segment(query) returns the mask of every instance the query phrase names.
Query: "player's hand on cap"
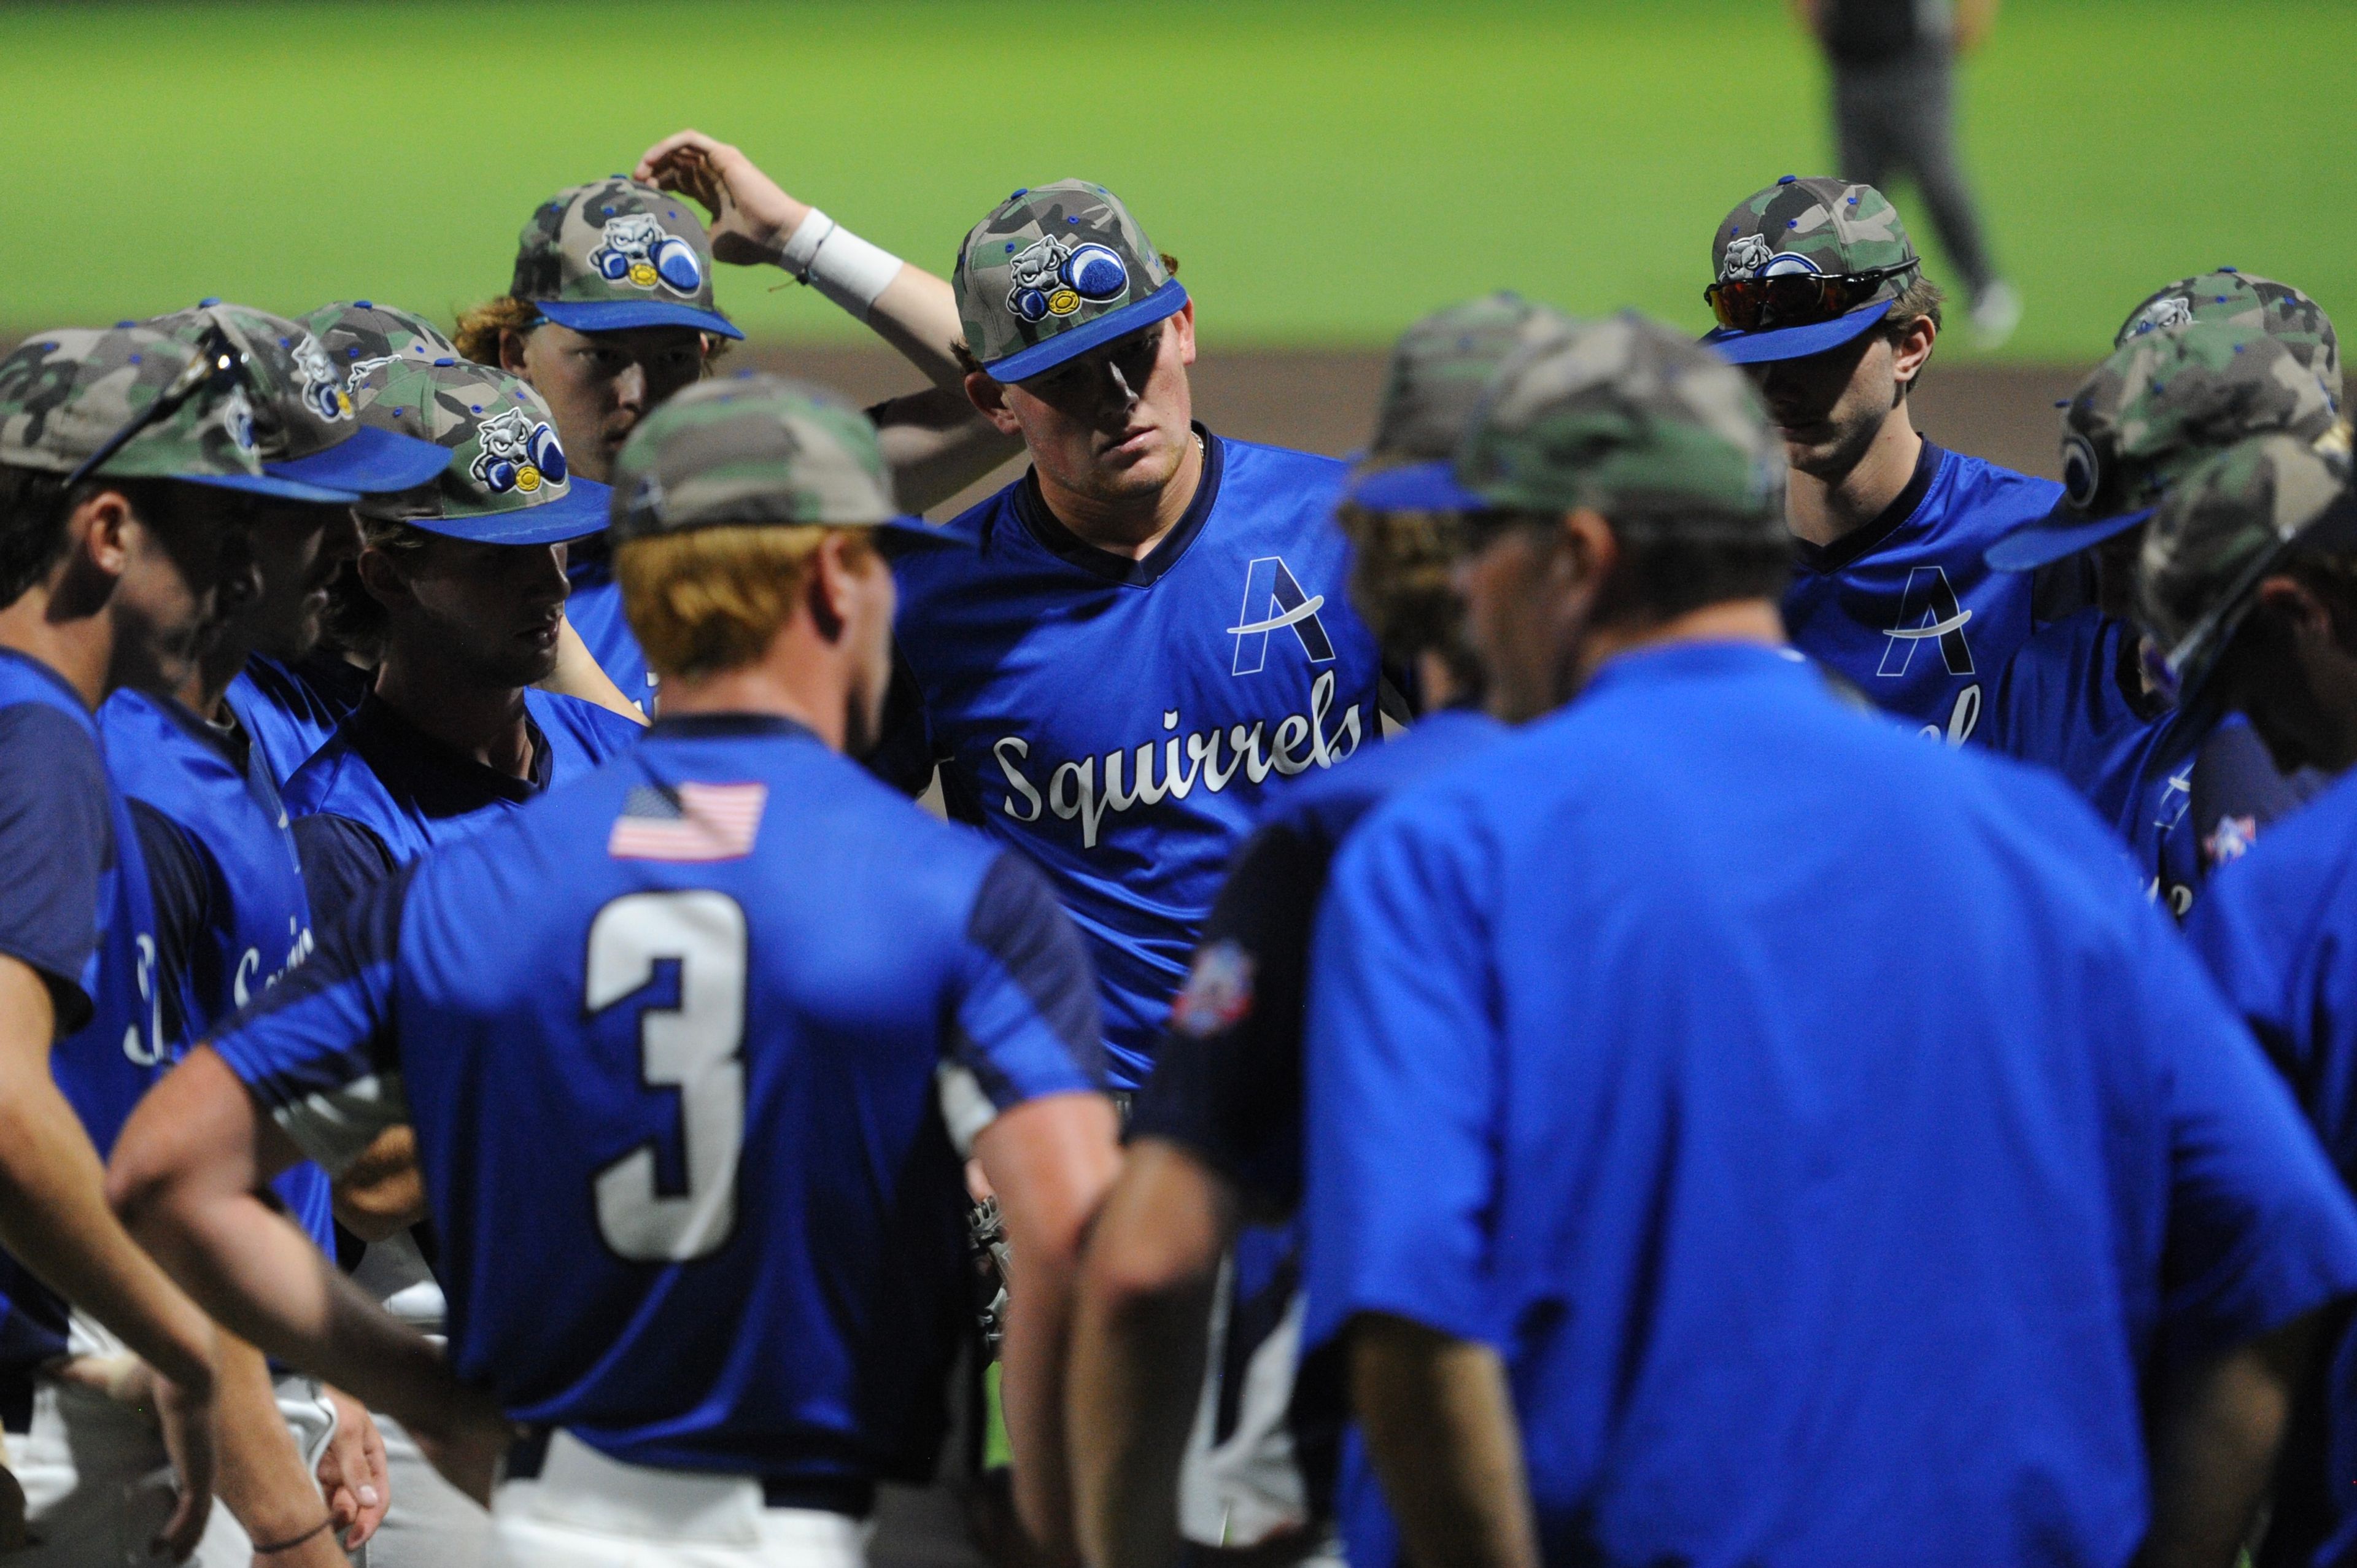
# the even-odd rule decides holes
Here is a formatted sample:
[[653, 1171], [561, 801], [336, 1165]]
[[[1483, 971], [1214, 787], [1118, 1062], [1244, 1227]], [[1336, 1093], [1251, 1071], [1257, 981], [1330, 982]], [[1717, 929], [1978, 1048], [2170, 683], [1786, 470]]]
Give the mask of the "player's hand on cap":
[[356, 1551], [373, 1536], [385, 1517], [391, 1499], [388, 1461], [381, 1431], [366, 1407], [340, 1391], [329, 1388], [323, 1391], [336, 1412], [335, 1431], [317, 1466], [317, 1477], [347, 1552]]
[[438, 1472], [460, 1491], [489, 1508], [499, 1463], [519, 1434], [486, 1392], [466, 1388], [456, 1403], [428, 1418], [411, 1419], [402, 1412], [409, 1434]]
[[708, 227], [714, 257], [726, 263], [748, 265], [774, 263], [812, 208], [789, 195], [737, 148], [692, 129], [673, 134], [649, 149], [634, 170], [635, 178], [691, 198], [712, 214]]

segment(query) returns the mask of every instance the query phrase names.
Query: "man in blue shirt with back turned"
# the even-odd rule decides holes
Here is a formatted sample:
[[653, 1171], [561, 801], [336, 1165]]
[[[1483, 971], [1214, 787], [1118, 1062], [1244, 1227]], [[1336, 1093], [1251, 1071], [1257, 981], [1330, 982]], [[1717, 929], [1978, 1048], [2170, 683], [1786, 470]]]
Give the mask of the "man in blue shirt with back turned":
[[1791, 470], [1786, 515], [1799, 554], [1782, 606], [1792, 646], [1840, 672], [1878, 706], [1953, 746], [1975, 738], [1994, 679], [2033, 628], [2083, 603], [2086, 584], [2070, 572], [2034, 580], [1990, 570], [1982, 554], [1992, 542], [2052, 507], [2060, 487], [1937, 446], [1914, 429], [1909, 394], [1927, 366], [1940, 330], [1942, 292], [1928, 280], [1897, 211], [1873, 186], [1789, 176], [1740, 203], [1713, 234], [1714, 283], [1705, 291], [1720, 326], [1704, 340], [1753, 377], [1783, 442]]
[[2357, 1216], [2258, 1050], [2119, 868], [2116, 845], [2060, 783], [1994, 758], [1950, 755], [1857, 717], [1784, 643], [1774, 601], [1785, 571], [1776, 439], [1741, 374], [1663, 328], [1629, 315], [1586, 327], [1506, 366], [1455, 462], [1429, 469], [1423, 502], [1458, 509], [1472, 537], [1458, 579], [1500, 713], [1533, 721], [1518, 735], [1379, 809], [1342, 848], [1317, 927], [1309, 1002], [1306, 1347], [1348, 1334], [1355, 1407], [1410, 1559], [1425, 1563], [2011, 1564], [2231, 1560], [2256, 1512], [2310, 1316], [2357, 1289]]
[[1292, 782], [1380, 741], [1375, 642], [1346, 601], [1347, 543], [1330, 521], [1345, 467], [1336, 460], [1222, 438], [1193, 422], [1187, 371], [1195, 357], [1192, 304], [1142, 229], [1111, 192], [1076, 180], [1016, 191], [966, 236], [952, 277], [971, 360], [967, 393], [1000, 431], [1023, 435], [1033, 462], [1027, 476], [950, 524], [976, 548], [908, 564], [897, 639], [907, 673], [903, 722], [880, 770], [915, 792], [938, 765], [950, 813], [1022, 850], [1041, 866], [1090, 942], [1103, 988], [1110, 1079], [1123, 1091], [1144, 1082], [1159, 1031], [1232, 851]]
[[[635, 751], [379, 884], [307, 964], [163, 1084], [126, 1136], [114, 1190], [150, 1245], [256, 1341], [369, 1393], [445, 1442], [439, 1459], [480, 1495], [514, 1419], [528, 1429], [498, 1474], [496, 1560], [532, 1568], [858, 1567], [876, 1482], [930, 1477], [944, 1432], [942, 1391], [966, 1316], [962, 1157], [971, 1152], [997, 1189], [1020, 1267], [1006, 1344], [1006, 1402], [1022, 1516], [1049, 1552], [1069, 1551], [1060, 1355], [1079, 1236], [1117, 1160], [1085, 950], [1028, 862], [966, 829], [934, 822], [839, 754], [873, 742], [890, 677], [894, 582], [882, 553], [946, 542], [895, 511], [872, 426], [846, 404], [766, 376], [693, 387], [648, 417], [618, 459], [617, 564], [634, 631], [664, 682], [662, 718]], [[252, 1187], [299, 1148], [334, 1167], [401, 1120], [413, 1120], [450, 1285], [449, 1355], [331, 1283]]]

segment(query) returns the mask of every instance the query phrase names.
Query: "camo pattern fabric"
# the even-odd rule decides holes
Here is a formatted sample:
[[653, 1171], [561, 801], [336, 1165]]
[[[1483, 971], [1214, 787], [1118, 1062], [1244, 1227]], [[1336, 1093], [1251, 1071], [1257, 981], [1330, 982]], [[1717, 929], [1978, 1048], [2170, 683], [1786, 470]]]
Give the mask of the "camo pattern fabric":
[[1388, 365], [1373, 439], [1362, 461], [1362, 467], [1447, 460], [1454, 456], [1491, 377], [1516, 349], [1565, 330], [1571, 322], [1559, 312], [1503, 291], [1437, 311], [1412, 325], [1398, 340]]
[[2310, 297], [2293, 285], [2227, 268], [2179, 280], [2152, 294], [2131, 311], [2115, 337], [2115, 349], [2149, 332], [2172, 330], [2200, 321], [2259, 328], [2284, 344], [2303, 365], [2321, 379], [2337, 407], [2344, 389], [2336, 331], [2328, 315]]
[[617, 543], [663, 532], [727, 524], [873, 525], [899, 516], [875, 427], [862, 412], [820, 388], [764, 373], [698, 383], [669, 400], [640, 424], [619, 454], [613, 481], [611, 536]]
[[[1917, 255], [1899, 213], [1876, 188], [1831, 178], [1786, 177], [1739, 203], [1715, 231], [1712, 253], [1713, 279], [1723, 283], [1783, 274], [1861, 274], [1917, 262]], [[1884, 279], [1872, 298], [1895, 300], [1915, 274], [1904, 272]]]
[[245, 356], [241, 372], [253, 401], [255, 439], [264, 462], [284, 462], [307, 457], [342, 443], [360, 429], [351, 399], [317, 338], [303, 324], [242, 306], [217, 302], [152, 318], [148, 324], [195, 349], [215, 325]]
[[1603, 320], [1571, 324], [1519, 351], [1501, 369], [1456, 460], [1457, 481], [1495, 507], [1556, 512], [1589, 507], [1636, 531], [1657, 522], [1676, 532], [1698, 532], [1714, 522], [1734, 525], [1720, 532], [1782, 541], [1785, 454], [1753, 387], [1742, 371], [1667, 327], [1630, 311]]
[[[0, 360], [0, 464], [55, 473], [70, 473], [200, 362], [197, 352], [150, 326], [132, 325], [105, 330], [64, 328], [36, 334]], [[231, 378], [223, 384], [210, 381], [172, 413], [134, 437], [102, 466], [100, 473], [122, 478], [260, 477], [263, 469], [254, 435], [255, 413], [242, 380]]]
[[2090, 374], [2065, 408], [2061, 442], [2066, 501], [2089, 517], [2110, 516], [2150, 506], [2171, 483], [2219, 448], [2256, 435], [2280, 431], [2311, 444], [2330, 435], [2337, 421], [2326, 386], [2289, 346], [2257, 327], [2199, 320], [2178, 328], [2133, 336]]
[[2190, 692], [2214, 666], [2249, 607], [2267, 567], [2330, 512], [2346, 518], [2350, 501], [2348, 460], [2290, 435], [2276, 433], [2241, 441], [2199, 464], [2163, 498], [2147, 532], [2137, 566], [2135, 600], [2137, 618], [2165, 651], [2183, 692]]
[[683, 199], [619, 175], [562, 191], [537, 208], [522, 231], [510, 293], [518, 299], [611, 303], [661, 302], [716, 312], [710, 243], [703, 221]]
[[365, 300], [323, 306], [301, 319], [320, 342], [329, 360], [341, 375], [347, 394], [356, 396], [361, 384], [372, 371], [398, 360], [426, 364], [438, 358], [460, 358], [453, 342], [426, 319], [397, 307]]
[[952, 277], [965, 342], [985, 366], [1146, 298], [1171, 280], [1156, 248], [1120, 199], [1102, 187], [1075, 179], [1017, 190], [972, 230], [961, 246]]
[[359, 399], [360, 417], [370, 425], [438, 444], [451, 453], [448, 464], [434, 482], [369, 509], [372, 513], [407, 519], [485, 517], [544, 505], [569, 493], [569, 468], [546, 404], [528, 384], [489, 367], [447, 357], [423, 365], [401, 359], [379, 367], [362, 380]]

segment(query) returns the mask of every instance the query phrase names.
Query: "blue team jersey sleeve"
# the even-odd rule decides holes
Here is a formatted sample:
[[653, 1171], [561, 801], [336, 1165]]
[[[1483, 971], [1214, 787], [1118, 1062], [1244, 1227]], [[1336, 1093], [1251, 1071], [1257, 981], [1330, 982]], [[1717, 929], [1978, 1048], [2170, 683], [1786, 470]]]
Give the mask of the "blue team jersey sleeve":
[[1340, 856], [1315, 928], [1310, 972], [1307, 1058], [1305, 1348], [1327, 1341], [1356, 1314], [1373, 1312], [1404, 1317], [1459, 1338], [1488, 1341], [1496, 1336], [1484, 1283], [1491, 1273], [1491, 1219], [1497, 1184], [1499, 1034], [1491, 1004], [1479, 845], [1416, 832], [1415, 822], [1386, 811], [1352, 837]]
[[108, 811], [109, 786], [100, 752], [88, 733], [62, 711], [41, 703], [25, 702], [0, 708], [0, 861], [9, 871], [0, 881], [0, 953], [17, 959], [39, 974], [52, 993], [59, 1036], [78, 1029], [92, 1011], [89, 970], [99, 941], [99, 898], [111, 834]]
[[381, 835], [364, 824], [335, 813], [322, 812], [296, 818], [291, 825], [315, 930], [336, 927], [361, 893], [393, 871], [397, 861]]
[[313, 956], [241, 1013], [210, 1043], [259, 1103], [304, 1153], [333, 1176], [339, 1175], [385, 1129], [410, 1120], [394, 1040], [394, 983], [403, 908], [418, 866], [402, 867], [366, 890], [325, 937]]
[[2145, 1038], [2154, 1044], [2169, 1135], [2169, 1206], [2162, 1263], [2161, 1356], [2172, 1364], [2222, 1352], [2357, 1291], [2357, 1211], [2286, 1087], [2173, 933], [2159, 929], [2157, 917], [2138, 996]]
[[1104, 1086], [1096, 979], [1078, 933], [1039, 873], [1015, 853], [1001, 853], [985, 873], [968, 919], [942, 1079], [944, 1117], [961, 1155], [970, 1154], [973, 1140], [999, 1113], [1027, 1101], [1057, 1093], [1100, 1091]]

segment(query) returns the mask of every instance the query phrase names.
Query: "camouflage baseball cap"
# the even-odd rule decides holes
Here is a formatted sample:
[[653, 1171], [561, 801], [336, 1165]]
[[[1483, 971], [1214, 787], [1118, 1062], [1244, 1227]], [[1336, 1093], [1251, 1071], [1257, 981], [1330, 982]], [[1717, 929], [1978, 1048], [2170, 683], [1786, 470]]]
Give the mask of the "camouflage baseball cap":
[[1492, 376], [1517, 349], [1568, 328], [1570, 319], [1555, 310], [1503, 291], [1433, 312], [1411, 326], [1396, 343], [1389, 361], [1372, 443], [1360, 462], [1361, 476], [1403, 463], [1444, 460], [1454, 455]]
[[511, 289], [512, 297], [535, 303], [544, 317], [577, 331], [595, 332], [676, 325], [737, 339], [743, 333], [716, 311], [713, 285], [714, 263], [705, 225], [683, 199], [618, 175], [562, 191], [536, 209], [522, 233]]
[[180, 404], [139, 431], [98, 467], [102, 477], [168, 478], [294, 499], [349, 501], [350, 496], [271, 477], [264, 472], [254, 435], [255, 414], [242, 376], [206, 373], [201, 354], [151, 327], [130, 323], [107, 330], [61, 328], [34, 335], [0, 360], [0, 465], [69, 475], [183, 382], [182, 377], [204, 377]]
[[480, 542], [521, 545], [551, 543], [598, 532], [607, 525], [608, 486], [572, 476], [547, 407], [530, 385], [487, 366], [447, 357], [424, 365], [398, 360], [379, 367], [362, 381], [360, 416], [371, 426], [433, 442], [446, 456], [439, 477], [382, 506], [381, 513], [430, 532]]
[[307, 326], [244, 306], [208, 300], [198, 306], [152, 319], [149, 324], [196, 349], [216, 327], [244, 356], [241, 371], [253, 401], [254, 435], [266, 474], [337, 492], [333, 499], [347, 505], [367, 494], [391, 494], [414, 488], [432, 478], [446, 456], [432, 444], [364, 426], [324, 349]]
[[346, 394], [356, 396], [361, 381], [381, 365], [399, 359], [426, 364], [438, 358], [460, 358], [455, 345], [429, 321], [408, 311], [366, 300], [326, 305], [300, 318], [319, 341], [329, 360], [342, 377]]
[[617, 457], [610, 538], [618, 544], [658, 533], [724, 525], [796, 524], [872, 527], [890, 547], [942, 545], [964, 542], [902, 514], [894, 500], [890, 476], [872, 422], [862, 412], [826, 390], [773, 375], [751, 373], [697, 384], [664, 403], [634, 430]]
[[2159, 647], [2178, 685], [2179, 705], [2190, 705], [2252, 607], [2259, 581], [2298, 543], [2338, 549], [2357, 548], [2357, 499], [2351, 497], [2348, 462], [2290, 435], [2270, 434], [2240, 442], [2213, 455], [2170, 489], [2156, 510], [2140, 555], [2136, 584], [2136, 618]]
[[1749, 364], [1803, 358], [1846, 345], [1876, 326], [1920, 271], [1920, 261], [1896, 209], [1875, 187], [1827, 177], [1786, 176], [1738, 204], [1714, 231], [1713, 276], [1718, 284], [1794, 274], [1831, 276], [1880, 275], [1867, 302], [1829, 320], [1744, 331], [1721, 327], [1706, 335], [1704, 340], [1733, 363]]
[[2343, 389], [2335, 328], [2323, 309], [2297, 287], [2224, 266], [2212, 272], [2179, 280], [2152, 294], [2131, 311], [2115, 336], [2115, 348], [2123, 347], [2134, 338], [2158, 330], [2170, 330], [2200, 320], [2258, 328], [2285, 344], [2300, 362], [2322, 381], [2337, 407]]
[[1017, 190], [969, 232], [961, 246], [952, 276], [964, 340], [988, 373], [1004, 383], [1022, 381], [1053, 369], [1070, 359], [1170, 317], [1189, 304], [1186, 291], [1168, 272], [1157, 249], [1118, 198], [1099, 185], [1065, 180]]
[[2247, 437], [2277, 430], [2312, 444], [2332, 431], [2336, 421], [2326, 388], [2287, 346], [2257, 327], [2201, 320], [2176, 329], [2136, 336], [2097, 367], [2066, 405], [2061, 436], [2065, 494], [2048, 515], [2008, 534], [1986, 553], [1989, 564], [2003, 571], [2026, 571], [2056, 561], [2144, 521], [2165, 489], [2212, 452]]
[[1631, 311], [1607, 319], [1572, 324], [1519, 349], [1499, 371], [1452, 462], [1410, 465], [1372, 477], [1361, 488], [1360, 503], [1373, 510], [1563, 511], [1592, 507], [1623, 528], [1683, 532], [1706, 529], [1783, 540], [1784, 450], [1747, 377], [1705, 348]]

